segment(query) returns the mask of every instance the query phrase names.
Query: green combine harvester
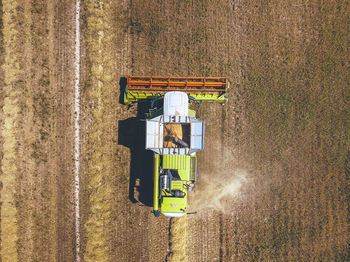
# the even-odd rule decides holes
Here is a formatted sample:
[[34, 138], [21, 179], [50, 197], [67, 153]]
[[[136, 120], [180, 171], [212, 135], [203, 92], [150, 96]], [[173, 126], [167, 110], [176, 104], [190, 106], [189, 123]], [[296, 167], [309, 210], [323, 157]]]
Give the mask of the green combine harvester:
[[151, 107], [150, 111], [146, 116], [146, 149], [154, 151], [154, 174], [153, 213], [157, 217], [161, 214], [170, 217], [180, 217], [188, 212], [187, 196], [189, 192], [193, 190], [198, 176], [197, 161], [197, 157], [196, 153], [204, 148], [204, 121], [199, 119], [196, 115], [195, 110], [190, 108], [191, 102], [200, 104], [202, 101], [215, 102], [219, 102], [223, 104], [227, 101], [227, 91], [229, 87], [229, 83], [226, 78], [212, 77], [162, 77], [140, 76], [127, 76], [127, 86], [124, 95], [124, 103], [127, 104], [138, 102], [146, 99], [151, 100], [151, 106], [156, 101], [161, 101], [162, 105], [158, 108]]

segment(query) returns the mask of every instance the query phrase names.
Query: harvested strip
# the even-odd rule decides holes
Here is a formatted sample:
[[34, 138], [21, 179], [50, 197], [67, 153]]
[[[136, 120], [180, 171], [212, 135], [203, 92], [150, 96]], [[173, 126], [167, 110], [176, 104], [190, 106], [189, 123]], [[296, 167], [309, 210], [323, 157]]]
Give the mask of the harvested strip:
[[109, 229], [111, 223], [112, 193], [111, 179], [113, 170], [113, 152], [112, 148], [107, 146], [111, 141], [113, 137], [113, 101], [112, 101], [115, 85], [112, 81], [115, 68], [113, 66], [113, 58], [114, 51], [110, 42], [113, 31], [110, 25], [109, 21], [113, 20], [110, 3], [107, 1], [100, 1], [98, 4], [94, 1], [85, 1], [83, 7], [87, 14], [87, 27], [85, 31], [87, 41], [88, 67], [89, 83], [86, 95], [91, 107], [91, 120], [92, 124], [89, 128], [88, 147], [88, 160], [87, 189], [89, 210], [87, 215], [87, 219], [84, 223], [86, 235], [86, 247], [84, 252], [84, 261], [107, 261], [109, 257], [110, 244]]
[[170, 245], [170, 250], [168, 258], [168, 261], [173, 262], [180, 261], [184, 262], [188, 261], [187, 247], [186, 243], [187, 237], [187, 219], [188, 219], [185, 215], [185, 217], [172, 219], [170, 231], [170, 240], [169, 247]]
[[18, 148], [16, 139], [19, 123], [19, 112], [20, 110], [18, 98], [21, 92], [21, 86], [18, 84], [22, 78], [21, 75], [23, 72], [21, 68], [21, 58], [18, 51], [14, 46], [18, 46], [21, 33], [16, 29], [20, 21], [19, 17], [22, 15], [19, 10], [19, 4], [15, 1], [5, 1], [3, 8], [3, 30], [5, 53], [5, 64], [3, 67], [5, 74], [5, 95], [3, 111], [4, 115], [4, 124], [2, 134], [4, 142], [3, 147], [2, 173], [1, 178], [2, 187], [1, 194], [1, 257], [2, 261], [17, 261], [18, 257], [18, 249], [17, 244], [18, 238], [17, 234], [18, 230], [17, 215], [17, 211], [15, 199], [16, 189], [15, 183], [18, 170], [17, 166], [18, 152]]
[[19, 143], [27, 149], [21, 151], [18, 157], [21, 163], [18, 167], [17, 173], [21, 174], [24, 170], [26, 174], [24, 181], [18, 180], [17, 183], [18, 184], [17, 189], [21, 197], [18, 201], [17, 211], [21, 215], [17, 217], [18, 221], [18, 258], [19, 261], [28, 261], [33, 260], [34, 250], [34, 239], [33, 235], [34, 231], [34, 209], [34, 198], [32, 189], [33, 185], [33, 175], [35, 172], [35, 161], [32, 161], [32, 158], [35, 154], [35, 150], [33, 138], [33, 128], [32, 126], [34, 118], [33, 105], [33, 96], [31, 86], [32, 86], [31, 81], [33, 74], [32, 62], [33, 60], [33, 49], [32, 44], [33, 38], [31, 32], [31, 28], [33, 24], [31, 8], [31, 3], [29, 1], [25, 1], [23, 18], [25, 22], [23, 24], [25, 25], [23, 29], [25, 33], [26, 37], [24, 45], [24, 53], [26, 53], [26, 65], [32, 65], [25, 68], [27, 77], [25, 87], [22, 92], [22, 97], [26, 97], [24, 110], [22, 110], [22, 119], [21, 124], [18, 128], [22, 130], [22, 134], [19, 138]]
[[[17, 184], [18, 196], [18, 222], [20, 227], [18, 246], [19, 261], [55, 261], [57, 256], [57, 233], [56, 220], [57, 216], [56, 171], [56, 145], [55, 114], [56, 110], [55, 99], [56, 99], [54, 73], [55, 75], [54, 60], [49, 56], [54, 56], [54, 32], [53, 21], [49, 24], [48, 18], [55, 19], [55, 4], [41, 0], [33, 2], [26, 1], [24, 7], [24, 27], [22, 31], [26, 33], [25, 44], [25, 65], [26, 75], [21, 78], [25, 80], [25, 88], [21, 90], [21, 103], [20, 124], [21, 136], [17, 138], [21, 147]], [[17, 51], [21, 56], [23, 54]]]
[[[47, 251], [48, 255], [46, 259], [52, 261], [57, 261], [58, 247], [58, 230], [57, 216], [62, 214], [58, 212], [58, 206], [62, 204], [62, 203], [58, 201], [58, 184], [56, 180], [57, 174], [57, 151], [58, 146], [57, 139], [57, 118], [55, 114], [57, 111], [57, 90], [56, 92], [57, 84], [56, 77], [57, 71], [55, 66], [57, 53], [56, 52], [56, 45], [53, 39], [55, 39], [57, 18], [56, 11], [56, 3], [52, 1], [47, 1], [47, 27], [48, 31], [47, 36], [48, 39], [47, 44], [47, 48], [48, 52], [43, 51], [48, 55], [49, 70], [46, 72], [49, 80], [49, 86], [46, 87], [50, 89], [49, 96], [51, 98], [56, 98], [53, 103], [52, 116], [47, 126], [52, 127], [47, 129], [51, 131], [48, 143], [50, 148], [49, 153], [49, 162], [48, 166], [49, 172], [46, 174], [48, 186], [47, 191], [51, 192], [47, 196], [48, 206], [48, 211], [50, 215], [50, 221], [45, 221], [49, 224], [48, 229], [48, 237], [49, 246]], [[70, 224], [67, 220], [66, 224]]]

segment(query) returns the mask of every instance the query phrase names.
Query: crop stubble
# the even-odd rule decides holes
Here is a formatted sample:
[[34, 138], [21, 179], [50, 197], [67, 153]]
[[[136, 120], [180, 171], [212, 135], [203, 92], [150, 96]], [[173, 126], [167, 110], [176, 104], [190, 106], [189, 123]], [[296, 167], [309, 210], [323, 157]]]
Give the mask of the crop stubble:
[[[71, 251], [73, 243], [70, 233], [73, 224], [71, 212], [72, 208], [71, 196], [72, 180], [70, 176], [72, 159], [69, 153], [72, 144], [70, 139], [71, 117], [70, 102], [69, 98], [72, 94], [69, 89], [70, 55], [69, 30], [69, 23], [64, 22], [70, 14], [64, 9], [73, 10], [63, 2], [57, 5], [52, 2], [40, 1], [8, 1], [4, 4], [3, 13], [4, 21], [2, 29], [5, 59], [2, 63], [4, 84], [2, 90], [4, 99], [2, 121], [3, 158], [1, 164], [2, 174], [1, 205], [1, 260], [6, 261], [41, 261], [72, 260], [74, 256]], [[60, 39], [55, 37], [64, 31]], [[57, 145], [62, 149], [57, 151]]]
[[349, 141], [348, 111], [345, 105], [348, 101], [345, 53], [346, 49], [345, 31], [347, 3], [319, 3], [315, 1], [301, 1], [290, 3], [270, 3], [266, 5], [259, 2], [250, 3], [217, 1], [169, 2], [148, 2], [146, 6], [137, 1], [132, 1], [132, 70], [137, 74], [180, 75], [225, 75], [231, 80], [230, 102], [224, 107], [213, 105], [203, 105], [200, 114], [206, 121], [206, 148], [199, 156], [200, 175], [220, 177], [225, 173], [235, 175], [236, 169], [245, 169], [248, 174], [240, 196], [232, 201], [231, 214], [214, 211], [187, 218], [187, 253], [190, 261], [275, 260], [345, 259], [348, 255], [346, 249], [348, 237], [346, 214], [346, 160]]
[[112, 205], [113, 185], [111, 180], [113, 176], [113, 150], [115, 146], [113, 140], [113, 136], [115, 125], [113, 109], [117, 103], [112, 99], [115, 97], [115, 87], [113, 84], [114, 76], [113, 51], [111, 43], [114, 37], [112, 24], [110, 24], [112, 8], [108, 2], [100, 2], [88, 1], [83, 3], [83, 16], [86, 17], [86, 26], [83, 30], [83, 36], [86, 36], [86, 50], [88, 65], [85, 69], [87, 72], [86, 83], [83, 87], [82, 97], [82, 101], [85, 106], [82, 111], [84, 116], [85, 110], [89, 110], [88, 114], [89, 120], [87, 128], [85, 125], [87, 118], [83, 120], [83, 130], [88, 130], [86, 140], [86, 146], [83, 146], [82, 154], [88, 158], [83, 158], [86, 172], [82, 173], [82, 183], [84, 191], [82, 199], [89, 202], [87, 204], [83, 204], [82, 207], [88, 209], [83, 211], [82, 220], [84, 238], [82, 243], [83, 247], [83, 255], [84, 261], [107, 261], [109, 256], [111, 235]]
[[[349, 100], [346, 53], [346, 2], [324, 3], [313, 1], [299, 1], [285, 4], [252, 2], [202, 1], [183, 2], [163, 1], [100, 2], [84, 1], [82, 5], [82, 95], [81, 138], [82, 154], [81, 178], [82, 242], [81, 257], [86, 260], [151, 261], [175, 261], [179, 258], [190, 261], [303, 260], [346, 260], [349, 237], [347, 214], [347, 197], [349, 165], [349, 111], [346, 106]], [[67, 1], [57, 3], [41, 1], [26, 1], [22, 8], [17, 1], [7, 1], [3, 3], [1, 36], [2, 60], [0, 104], [1, 108], [1, 225], [1, 259], [74, 261], [73, 120], [74, 3]], [[209, 177], [224, 178], [242, 168], [248, 173], [240, 195], [223, 203], [229, 212], [210, 210], [170, 222], [167, 218], [153, 218], [149, 207], [131, 203], [128, 197], [136, 150], [131, 139], [128, 150], [118, 139], [119, 121], [136, 115], [136, 108], [129, 109], [119, 104], [119, 79], [129, 73], [151, 75], [226, 75], [231, 81], [230, 102], [226, 105], [203, 104], [199, 114], [206, 120], [206, 149], [199, 154], [200, 178], [197, 189], [206, 188], [203, 183]], [[130, 130], [129, 137], [138, 132]]]

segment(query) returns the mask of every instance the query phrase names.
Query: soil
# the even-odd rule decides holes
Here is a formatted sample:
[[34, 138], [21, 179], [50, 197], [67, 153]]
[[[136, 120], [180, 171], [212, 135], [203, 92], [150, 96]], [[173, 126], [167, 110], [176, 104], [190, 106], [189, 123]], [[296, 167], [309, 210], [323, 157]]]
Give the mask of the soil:
[[[13, 224], [12, 232], [16, 232], [18, 240], [15, 244], [6, 238], [7, 232], [1, 231], [1, 258], [5, 261], [73, 261], [75, 256], [73, 247], [75, 242], [74, 230], [73, 181], [73, 117], [72, 99], [73, 95], [74, 27], [74, 7], [69, 0], [58, 3], [45, 1], [24, 2], [11, 1], [2, 4], [1, 50], [2, 48], [1, 101], [2, 106], [5, 98], [13, 99], [11, 105], [18, 109], [18, 114], [1, 114], [2, 135], [1, 140], [6, 144], [9, 138], [4, 132], [15, 134], [17, 143], [6, 149], [2, 146], [2, 186], [6, 187], [6, 177], [13, 177], [15, 181], [10, 193], [1, 192], [1, 201], [14, 207], [15, 213], [7, 211], [4, 203], [1, 210], [2, 226]], [[11, 172], [4, 163], [10, 156], [11, 151], [15, 158], [12, 166], [17, 171]], [[10, 117], [14, 118], [16, 125], [7, 128], [3, 125]]]
[[[348, 246], [350, 233], [348, 223], [350, 143], [348, 71], [346, 30], [348, 3], [344, 1], [322, 3], [312, 0], [286, 2], [202, 1], [81, 1], [81, 115], [80, 226], [81, 244], [80, 253], [76, 254], [74, 183], [74, 89], [75, 3], [71, 1], [0, 1], [0, 137], [1, 261], [77, 261], [77, 255], [81, 261], [254, 261], [345, 261], [350, 259]], [[198, 113], [205, 122], [205, 147], [198, 159], [199, 177], [195, 192], [191, 192], [189, 206], [198, 213], [178, 219], [155, 218], [152, 213], [152, 153], [144, 150], [144, 124], [141, 120], [148, 103], [141, 103], [129, 107], [121, 103], [127, 74], [134, 75], [196, 76], [225, 76], [232, 83], [227, 104], [203, 103]]]

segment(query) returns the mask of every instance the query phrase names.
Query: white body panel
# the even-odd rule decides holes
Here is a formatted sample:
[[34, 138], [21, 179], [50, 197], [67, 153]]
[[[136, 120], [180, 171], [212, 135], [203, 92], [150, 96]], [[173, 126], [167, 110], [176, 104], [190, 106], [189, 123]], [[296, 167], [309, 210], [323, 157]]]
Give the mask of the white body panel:
[[166, 213], [168, 212], [162, 214], [166, 215], [164, 216], [171, 217], [181, 217], [185, 214], [183, 213], [174, 213], [176, 212], [172, 213]]
[[179, 116], [177, 115], [184, 116], [188, 116], [188, 96], [186, 93], [177, 91], [173, 91], [165, 94], [164, 99], [164, 116]]
[[160, 119], [153, 119], [151, 120], [147, 120], [146, 125], [146, 149], [161, 148], [163, 148], [163, 123], [158, 120]]
[[[162, 155], [188, 155], [203, 149], [204, 147], [204, 121], [194, 118], [188, 116], [188, 95], [183, 92], [173, 91], [165, 94], [163, 108], [164, 115], [162, 115], [146, 120], [146, 143], [145, 148]], [[190, 139], [189, 147], [164, 147], [164, 123], [175, 123], [186, 124], [190, 126]]]

